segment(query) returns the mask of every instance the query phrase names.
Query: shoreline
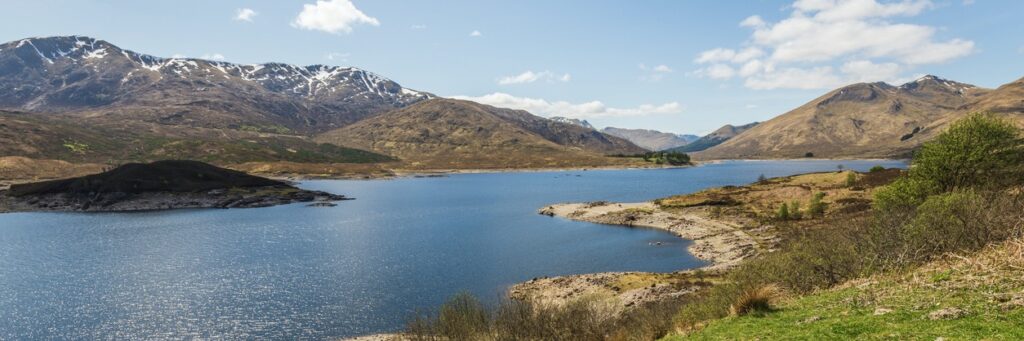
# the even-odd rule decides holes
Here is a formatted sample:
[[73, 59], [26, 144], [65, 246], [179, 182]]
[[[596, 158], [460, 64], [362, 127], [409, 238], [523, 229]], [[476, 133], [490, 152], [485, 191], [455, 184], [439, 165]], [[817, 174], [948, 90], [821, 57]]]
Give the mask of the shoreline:
[[585, 203], [566, 203], [550, 205], [537, 211], [539, 214], [579, 221], [626, 227], [641, 227], [657, 229], [668, 232], [680, 238], [692, 241], [687, 251], [696, 257], [711, 262], [703, 269], [724, 269], [732, 267], [750, 256], [757, 244], [756, 240], [738, 227], [722, 220], [706, 218], [695, 213], [675, 213], [664, 211], [652, 201], [636, 203], [609, 203], [605, 202]]
[[697, 268], [683, 269], [668, 273], [638, 272], [606, 272], [537, 278], [512, 285], [506, 292], [509, 298], [559, 305], [580, 299], [594, 298], [601, 299], [609, 304], [615, 312], [621, 312], [631, 307], [660, 300], [676, 298], [693, 293], [708, 284], [702, 278], [707, 275], [719, 274], [760, 253], [758, 241], [739, 227], [723, 220], [706, 218], [697, 212], [667, 212], [652, 202], [623, 203], [595, 202], [591, 203], [566, 203], [550, 205], [540, 209], [537, 213], [555, 218], [632, 228], [637, 227], [658, 229], [692, 242], [686, 249], [690, 254], [710, 263]]

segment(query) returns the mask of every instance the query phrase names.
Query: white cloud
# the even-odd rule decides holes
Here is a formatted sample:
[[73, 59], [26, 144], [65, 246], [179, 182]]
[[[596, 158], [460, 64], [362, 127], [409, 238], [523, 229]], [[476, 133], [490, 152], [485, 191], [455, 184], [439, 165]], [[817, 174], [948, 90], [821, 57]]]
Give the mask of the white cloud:
[[317, 0], [315, 4], [304, 4], [303, 9], [294, 20], [291, 25], [298, 28], [308, 30], [318, 30], [334, 34], [351, 33], [354, 25], [362, 24], [366, 24], [379, 27], [380, 23], [376, 18], [367, 15], [355, 7], [355, 5], [349, 0]]
[[736, 71], [730, 66], [725, 64], [714, 64], [703, 70], [703, 75], [710, 78], [715, 79], [729, 79], [736, 75]]
[[253, 22], [254, 17], [258, 15], [259, 13], [249, 8], [241, 8], [236, 10], [235, 20], [240, 21]]
[[472, 37], [480, 37], [483, 35], [479, 30], [475, 30], [471, 32], [470, 32], [469, 36]]
[[655, 65], [657, 66], [650, 67], [643, 63], [638, 65], [640, 70], [644, 71], [644, 74], [640, 78], [641, 80], [654, 82], [659, 81], [664, 78], [667, 74], [675, 72], [672, 68], [667, 65], [663, 64]]
[[415, 24], [410, 26], [411, 29], [414, 30], [420, 31], [421, 30], [425, 30], [427, 29], [427, 25], [417, 24]]
[[651, 69], [655, 72], [664, 73], [670, 73], [674, 71], [669, 67], [667, 65], [661, 64], [662, 65], [658, 65]]
[[176, 53], [172, 55], [171, 58], [178, 59], [182, 59], [187, 58], [184, 54], [178, 53]]
[[758, 107], [757, 105], [753, 104], [749, 104], [745, 105], [745, 108], [748, 109], [754, 109]]
[[347, 62], [349, 57], [352, 55], [350, 53], [330, 52], [324, 57], [327, 59], [332, 61], [341, 62]]
[[754, 15], [747, 18], [740, 22], [740, 27], [754, 27], [756, 28], [766, 26], [766, 22], [758, 15]]
[[544, 71], [536, 72], [529, 70], [522, 73], [515, 75], [502, 77], [498, 80], [498, 84], [503, 85], [519, 84], [532, 83], [541, 80], [552, 81], [567, 82], [571, 80], [571, 75], [567, 73], [559, 75], [550, 71]]
[[897, 18], [915, 16], [936, 6], [929, 0], [903, 0], [884, 2], [877, 0], [798, 0], [792, 3], [790, 16], [777, 22], [767, 22], [757, 14], [744, 19], [739, 26], [751, 28], [752, 34], [741, 49], [724, 48], [720, 47], [704, 51], [695, 58], [694, 63], [706, 65], [694, 73], [712, 79], [728, 79], [738, 75], [748, 87], [759, 89], [789, 88], [806, 89], [826, 88], [852, 82], [906, 79], [903, 75], [919, 65], [942, 63], [969, 55], [975, 50], [973, 41], [956, 38], [942, 40], [936, 37], [938, 29], [930, 26], [893, 22]]
[[212, 54], [205, 54], [200, 57], [200, 59], [216, 61], [222, 61], [226, 59], [225, 56], [219, 53], [214, 53]]
[[975, 4], [975, 0], [963, 0], [962, 3], [965, 6], [969, 6]]
[[615, 108], [609, 107], [599, 101], [593, 101], [581, 103], [572, 103], [565, 101], [556, 101], [552, 102], [542, 99], [513, 96], [505, 93], [494, 93], [478, 97], [464, 96], [452, 96], [452, 98], [473, 101], [498, 107], [525, 110], [534, 114], [548, 117], [553, 116], [560, 116], [574, 118], [619, 117], [667, 114], [674, 114], [682, 112], [682, 106], [676, 102], [672, 102], [659, 105], [644, 104], [631, 108]]
[[754, 89], [775, 89], [779, 88], [798, 89], [824, 89], [833, 88], [842, 85], [843, 81], [833, 73], [832, 67], [824, 66], [826, 67], [816, 67], [808, 69], [795, 68], [786, 68], [762, 73], [746, 78], [745, 83], [746, 87]]

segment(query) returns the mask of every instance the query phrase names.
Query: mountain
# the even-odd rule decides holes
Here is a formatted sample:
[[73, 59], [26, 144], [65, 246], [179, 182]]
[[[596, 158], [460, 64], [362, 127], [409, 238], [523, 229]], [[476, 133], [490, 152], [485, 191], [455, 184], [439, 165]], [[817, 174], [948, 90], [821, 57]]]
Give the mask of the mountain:
[[575, 119], [558, 116], [548, 118], [551, 120], [556, 122], [563, 123], [571, 124], [579, 126], [590, 129], [595, 129], [589, 122], [585, 120]]
[[990, 90], [933, 76], [926, 76], [896, 87], [883, 82], [854, 84], [834, 90], [808, 103], [756, 126], [720, 144], [694, 155], [701, 159], [748, 158], [795, 158], [808, 156], [821, 157], [897, 157], [906, 155], [921, 143], [915, 136], [931, 125], [947, 118], [971, 103], [983, 98]]
[[607, 164], [608, 160], [603, 155], [640, 153], [642, 149], [623, 139], [606, 135], [578, 125], [558, 122], [529, 114], [524, 111], [498, 108], [468, 101], [438, 98], [421, 102], [402, 109], [375, 116], [345, 127], [321, 134], [316, 141], [364, 149], [398, 157], [414, 168], [499, 168], [556, 167]]
[[686, 153], [699, 152], [718, 145], [759, 124], [758, 121], [744, 125], [738, 126], [726, 125], [692, 142], [680, 147], [669, 149], [672, 151], [682, 152]]
[[652, 130], [642, 129], [630, 129], [610, 127], [606, 127], [600, 131], [606, 134], [623, 138], [643, 148], [653, 151], [659, 151], [686, 145], [694, 141], [697, 137], [690, 135], [680, 135]]
[[924, 128], [918, 133], [908, 139], [909, 142], [919, 144], [928, 140], [942, 131], [950, 124], [970, 113], [980, 112], [989, 113], [1005, 118], [1024, 128], [1024, 77], [1013, 82], [1001, 86], [996, 89], [979, 94], [969, 103], [961, 107], [950, 115], [934, 122]]
[[79, 36], [22, 39], [0, 45], [0, 108], [32, 112], [75, 113], [90, 121], [109, 122], [128, 119], [158, 124], [223, 129], [247, 129], [270, 132], [315, 133], [346, 125], [372, 115], [402, 107], [435, 96], [409, 89], [376, 74], [355, 68], [318, 65], [296, 66], [278, 63], [244, 65], [190, 58], [161, 58], [126, 50], [102, 40]]

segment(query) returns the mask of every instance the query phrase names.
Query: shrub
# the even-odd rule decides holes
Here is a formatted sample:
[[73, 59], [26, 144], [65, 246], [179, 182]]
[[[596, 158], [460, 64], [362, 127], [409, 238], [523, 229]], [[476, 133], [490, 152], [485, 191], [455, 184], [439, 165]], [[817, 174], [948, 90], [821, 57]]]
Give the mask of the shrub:
[[845, 181], [845, 186], [848, 187], [852, 187], [856, 184], [857, 180], [857, 173], [852, 171], [847, 174]]
[[869, 172], [873, 173], [878, 172], [884, 171], [886, 169], [880, 165], [876, 165], [871, 168], [870, 168]]
[[730, 307], [730, 314], [736, 316], [742, 316], [754, 313], [766, 313], [772, 311], [772, 302], [777, 299], [781, 292], [777, 285], [768, 284], [745, 290], [740, 294], [736, 301]]
[[811, 200], [807, 210], [807, 214], [812, 217], [823, 217], [826, 208], [826, 204], [822, 202], [823, 198], [827, 194], [823, 192], [817, 192]]
[[906, 212], [911, 212], [931, 194], [938, 192], [938, 188], [937, 184], [929, 180], [916, 177], [903, 176], [889, 184], [878, 189], [874, 194], [873, 208], [880, 213], [895, 212], [899, 211]]
[[768, 182], [768, 178], [763, 174], [760, 174], [757, 179], [757, 183], [762, 184], [764, 184]]
[[803, 213], [801, 210], [801, 205], [799, 201], [794, 201], [790, 204], [789, 211], [789, 218], [795, 220], [799, 220], [803, 218]]
[[973, 114], [958, 121], [932, 141], [926, 143], [914, 157], [910, 173], [910, 177], [935, 182], [936, 190], [943, 192], [966, 188], [995, 188], [1004, 187], [1021, 181], [1021, 167], [1024, 160], [1024, 143], [1017, 128], [1007, 121], [983, 114]]
[[782, 203], [782, 204], [777, 212], [776, 217], [777, 219], [782, 220], [789, 220], [790, 218], [790, 214], [789, 210], [788, 205], [787, 203]]

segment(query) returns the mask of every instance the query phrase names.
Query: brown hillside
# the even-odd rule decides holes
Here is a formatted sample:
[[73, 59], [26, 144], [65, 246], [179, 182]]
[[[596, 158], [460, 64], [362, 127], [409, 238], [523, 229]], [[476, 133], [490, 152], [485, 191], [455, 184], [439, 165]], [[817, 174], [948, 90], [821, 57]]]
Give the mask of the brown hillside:
[[696, 154], [699, 159], [751, 158], [793, 158], [804, 157], [811, 153], [815, 157], [894, 157], [903, 156], [922, 143], [915, 136], [931, 125], [955, 114], [967, 104], [982, 98], [989, 90], [932, 76], [927, 76], [897, 87], [884, 83], [862, 83], [850, 85], [833, 91], [791, 111], [763, 123], [717, 146]]
[[604, 157], [605, 154], [642, 152], [640, 148], [624, 140], [608, 136], [586, 128], [544, 119], [522, 111], [497, 108], [468, 101], [445, 99], [433, 99], [358, 122], [352, 125], [325, 133], [318, 137], [318, 141], [371, 150], [401, 158], [410, 168], [512, 168], [586, 166], [604, 165], [623, 162]]

